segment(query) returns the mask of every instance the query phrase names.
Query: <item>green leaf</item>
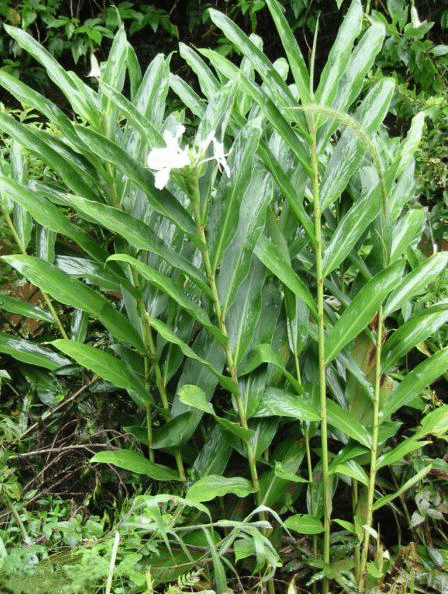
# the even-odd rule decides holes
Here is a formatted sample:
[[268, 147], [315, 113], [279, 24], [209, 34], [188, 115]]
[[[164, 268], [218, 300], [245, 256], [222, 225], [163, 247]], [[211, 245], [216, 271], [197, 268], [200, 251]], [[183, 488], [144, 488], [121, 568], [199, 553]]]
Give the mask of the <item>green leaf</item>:
[[348, 461], [348, 462], [336, 465], [333, 470], [334, 473], [349, 477], [353, 479], [367, 487], [369, 484], [369, 477], [360, 464], [353, 460]]
[[404, 493], [414, 485], [423, 479], [430, 471], [432, 469], [432, 465], [430, 464], [421, 469], [417, 474], [407, 481], [394, 493], [390, 495], [383, 497], [375, 502], [373, 506], [373, 512], [388, 504], [396, 498]]
[[258, 118], [250, 121], [238, 134], [232, 146], [228, 160], [228, 165], [231, 172], [231, 178], [223, 177], [219, 186], [218, 193], [211, 207], [207, 227], [207, 239], [210, 246], [212, 270], [216, 271], [221, 262], [222, 256], [225, 250], [234, 238], [237, 231], [241, 201], [251, 181], [253, 167], [254, 155], [257, 149], [262, 131], [262, 123]]
[[36, 154], [39, 158], [47, 163], [58, 173], [69, 188], [75, 193], [92, 200], [97, 200], [98, 196], [84, 179], [83, 173], [75, 166], [56, 150], [50, 146], [45, 137], [32, 127], [21, 123], [17, 121], [11, 116], [4, 113], [0, 113], [0, 129], [28, 149]]
[[348, 210], [332, 235], [331, 240], [325, 248], [323, 263], [323, 275], [326, 277], [341, 264], [350, 253], [356, 243], [370, 224], [380, 212], [382, 205], [381, 189], [379, 184], [367, 192]]
[[255, 329], [260, 318], [262, 302], [262, 291], [265, 281], [265, 269], [259, 261], [255, 259], [252, 263], [247, 277], [240, 286], [235, 298], [235, 301], [229, 311], [226, 320], [226, 325], [228, 337], [228, 344], [233, 356], [235, 365], [239, 365], [253, 339]]
[[328, 423], [340, 431], [345, 435], [350, 437], [370, 449], [372, 441], [372, 438], [369, 432], [360, 421], [359, 421], [348, 412], [342, 408], [332, 400], [327, 399], [327, 405]]
[[294, 473], [289, 471], [283, 466], [281, 462], [275, 460], [275, 466], [274, 473], [277, 478], [288, 481], [298, 483], [308, 483], [309, 481]]
[[422, 441], [416, 440], [415, 435], [411, 438], [407, 438], [399, 445], [379, 457], [377, 461], [377, 468], [378, 470], [383, 467], [389, 467], [400, 462], [404, 462], [406, 456], [411, 453], [422, 448], [426, 445], [431, 443], [431, 441]]
[[71, 122], [60, 108], [48, 99], [4, 70], [0, 68], [0, 85], [9, 91], [16, 99], [22, 103], [33, 107], [56, 125], [70, 142], [71, 144], [87, 151], [87, 147], [81, 143], [75, 131]]
[[325, 65], [321, 75], [319, 84], [316, 93], [316, 100], [318, 104], [332, 106], [337, 94], [340, 81], [348, 65], [354, 41], [361, 31], [363, 14], [363, 10], [360, 0], [353, 0], [337, 33], [336, 38], [331, 48]]
[[384, 308], [384, 316], [388, 316], [397, 309], [401, 307], [413, 297], [422, 293], [429, 284], [431, 282], [444, 271], [448, 264], [448, 252], [441, 252], [435, 254], [422, 262], [421, 264], [406, 276], [402, 280], [396, 289], [390, 295]]
[[330, 332], [325, 344], [325, 358], [326, 364], [332, 361], [347, 344], [357, 336], [360, 332], [366, 328], [390, 291], [395, 287], [401, 276], [404, 266], [404, 262], [397, 261], [371, 279], [367, 283], [357, 294], [350, 305], [341, 315]]
[[255, 247], [255, 253], [262, 263], [287, 287], [308, 306], [316, 320], [318, 316], [315, 301], [308, 288], [295, 272], [290, 264], [284, 257], [279, 248], [264, 235], [261, 235]]
[[268, 147], [261, 143], [258, 152], [268, 170], [270, 171], [277, 185], [287, 200], [289, 205], [305, 230], [314, 248], [318, 245], [315, 235], [314, 226], [312, 221], [306, 211], [304, 205], [304, 189], [291, 182], [290, 178], [285, 172], [280, 163]]
[[90, 370], [103, 379], [113, 384], [114, 386], [128, 390], [132, 393], [137, 404], [144, 410], [153, 400], [149, 390], [146, 390], [143, 384], [139, 382], [126, 366], [124, 362], [112, 355], [90, 345], [64, 339], [59, 339], [51, 342], [55, 347], [84, 367]]
[[52, 323], [53, 319], [52, 315], [48, 312], [21, 299], [19, 299], [2, 294], [0, 294], [0, 309], [28, 318], [39, 320]]
[[320, 421], [320, 416], [319, 409], [299, 396], [290, 393], [278, 388], [268, 388], [263, 395], [259, 407], [253, 416], [257, 417], [276, 416], [293, 418], [302, 421]]
[[283, 361], [279, 354], [276, 352], [271, 344], [261, 344], [256, 346], [254, 350], [249, 355], [244, 369], [240, 371], [240, 375], [245, 375], [250, 373], [264, 363], [270, 363], [277, 367], [288, 380], [291, 384], [298, 394], [303, 394], [304, 391], [302, 386], [292, 374], [287, 370]]
[[224, 376], [220, 373], [207, 361], [198, 355], [180, 338], [165, 324], [160, 320], [153, 318], [149, 318], [149, 323], [164, 339], [171, 343], [175, 344], [179, 347], [186, 357], [188, 357], [198, 362], [212, 373], [218, 380], [223, 387], [233, 393], [238, 394], [238, 387], [230, 377]]
[[107, 261], [119, 261], [128, 263], [136, 269], [145, 279], [171, 298], [182, 307], [204, 327], [208, 329], [213, 336], [223, 345], [227, 341], [221, 330], [212, 324], [205, 310], [188, 298], [183, 290], [169, 277], [159, 272], [141, 261], [126, 254], [113, 254]]
[[[218, 71], [222, 72], [229, 80], [238, 80], [241, 86], [262, 110], [266, 117], [275, 128], [301, 164], [308, 175], [312, 175], [312, 171], [310, 163], [310, 158], [303, 142], [287, 120], [282, 114], [273, 100], [269, 97], [267, 93], [247, 77], [235, 66], [228, 60], [218, 53], [211, 50], [201, 50], [202, 53], [208, 57]], [[293, 110], [289, 110], [288, 116], [297, 120], [300, 116], [293, 114]]]
[[217, 281], [218, 292], [222, 305], [222, 316], [226, 316], [251, 269], [254, 247], [260, 236], [265, 225], [267, 208], [272, 197], [272, 191], [269, 173], [255, 160], [251, 181], [242, 199], [236, 235], [224, 253]]
[[[59, 233], [74, 241], [88, 254], [93, 258], [102, 262], [106, 260], [108, 253], [89, 236], [89, 234], [70, 222], [59, 209], [43, 197], [37, 192], [31, 191], [8, 177], [0, 177], [0, 190], [6, 193], [17, 203], [24, 207], [38, 223], [52, 231]], [[87, 199], [86, 202], [92, 202]]]
[[79, 281], [70, 277], [53, 265], [30, 256], [18, 255], [1, 257], [4, 261], [13, 267], [28, 280], [58, 301], [89, 313], [101, 321], [104, 325], [116, 338], [134, 346], [141, 353], [145, 352], [145, 348], [139, 335], [124, 315], [117, 311], [105, 297]]
[[157, 236], [149, 225], [127, 213], [117, 208], [88, 200], [75, 196], [70, 196], [70, 202], [80, 211], [93, 219], [103, 226], [125, 238], [133, 247], [153, 253], [162, 258], [174, 267], [180, 270], [206, 293], [211, 296], [211, 291], [203, 274], [185, 258], [176, 253], [173, 249]]
[[199, 85], [204, 95], [209, 99], [215, 95], [219, 90], [221, 85], [212, 72], [196, 52], [191, 48], [183, 43], [179, 43], [179, 52], [182, 57], [187, 63], [196, 75], [198, 78]]
[[218, 424], [222, 426], [225, 430], [230, 432], [242, 440], [246, 441], [252, 437], [253, 433], [252, 431], [226, 419], [216, 415], [212, 405], [207, 399], [205, 392], [200, 388], [198, 386], [185, 384], [178, 391], [180, 401], [185, 404], [193, 407], [206, 413], [213, 415]]
[[222, 497], [230, 493], [234, 494], [239, 497], [245, 497], [250, 494], [256, 492], [249, 480], [241, 477], [234, 477], [228, 478], [216, 475], [209, 475], [202, 478], [192, 485], [187, 492], [186, 497], [187, 501], [200, 502], [212, 500], [217, 497]]
[[204, 391], [198, 386], [189, 384], [185, 384], [178, 390], [179, 400], [186, 405], [195, 408], [211, 415], [215, 415], [215, 413], [212, 405], [209, 401]]
[[191, 432], [190, 428], [192, 420], [194, 420], [194, 416], [192, 412], [187, 412], [172, 418], [159, 429], [153, 431], [153, 439], [151, 445], [151, 449], [158, 449], [184, 445], [190, 436]]
[[80, 137], [99, 157], [112, 164], [144, 191], [152, 207], [158, 212], [171, 220], [194, 239], [197, 234], [196, 226], [188, 213], [167, 189], [159, 190], [154, 188], [153, 175], [130, 156], [127, 151], [105, 137], [87, 128], [76, 125], [76, 132]]
[[53, 371], [63, 366], [70, 365], [71, 361], [50, 350], [35, 343], [24, 339], [18, 339], [6, 334], [0, 334], [0, 352], [13, 356], [17, 360], [33, 365], [40, 366]]
[[411, 244], [417, 242], [423, 231], [427, 218], [427, 213], [426, 209], [420, 208], [411, 208], [400, 218], [395, 225], [394, 232], [392, 239], [392, 245], [391, 258], [392, 260], [400, 258], [406, 251]]
[[100, 113], [97, 96], [93, 90], [85, 84], [72, 72], [66, 72], [62, 66], [57, 62], [49, 52], [30, 35], [20, 28], [12, 27], [5, 24], [4, 26], [9, 35], [13, 37], [21, 47], [31, 55], [44, 66], [50, 79], [55, 83], [66, 97], [72, 106], [75, 112], [96, 127], [100, 127]]
[[386, 419], [401, 407], [411, 403], [416, 398], [420, 395], [425, 388], [435, 382], [439, 377], [445, 373], [448, 368], [448, 346], [419, 364], [413, 369], [407, 373], [405, 378], [395, 388], [383, 406], [380, 412], [381, 418]]
[[111, 464], [132, 472], [146, 475], [158, 481], [164, 481], [179, 480], [178, 474], [170, 468], [150, 461], [136, 451], [130, 450], [110, 450], [98, 452], [91, 458], [90, 462], [94, 462]]
[[414, 435], [414, 439], [420, 439], [430, 434], [440, 438], [445, 437], [448, 431], [448, 405], [444, 405], [427, 414], [421, 421], [420, 427]]
[[[322, 109], [323, 114], [331, 118], [335, 117], [341, 125], [347, 125], [347, 129], [343, 133], [332, 154], [322, 179], [320, 199], [323, 210], [330, 207], [340, 196], [357, 169], [367, 151], [377, 170], [378, 176], [382, 175], [381, 166], [376, 149], [372, 142], [370, 137], [379, 127], [387, 114], [395, 89], [394, 82], [390, 79], [384, 79], [372, 88], [357, 109], [353, 118], [342, 112]], [[311, 110], [319, 112], [319, 106], [311, 106]]]
[[127, 118], [129, 122], [139, 133], [144, 140], [151, 146], [165, 146], [163, 137], [147, 117], [139, 111], [135, 105], [134, 105], [119, 92], [100, 81], [100, 87], [103, 93], [110, 98], [122, 114]]
[[288, 59], [291, 70], [300, 98], [303, 103], [308, 103], [310, 100], [310, 83], [309, 74], [302, 53], [295, 37], [284, 15], [284, 9], [277, 0], [267, 0], [267, 5], [275, 24], [281, 41]]
[[448, 305], [436, 305], [426, 310], [419, 314], [414, 315], [410, 320], [399, 327], [386, 342], [383, 348], [382, 355], [382, 369], [384, 373], [390, 370], [397, 360], [406, 354], [416, 345], [435, 333], [440, 327], [448, 321]]
[[317, 518], [311, 515], [305, 514], [296, 514], [288, 517], [284, 522], [284, 524], [288, 529], [301, 534], [319, 534], [325, 531], [321, 521]]

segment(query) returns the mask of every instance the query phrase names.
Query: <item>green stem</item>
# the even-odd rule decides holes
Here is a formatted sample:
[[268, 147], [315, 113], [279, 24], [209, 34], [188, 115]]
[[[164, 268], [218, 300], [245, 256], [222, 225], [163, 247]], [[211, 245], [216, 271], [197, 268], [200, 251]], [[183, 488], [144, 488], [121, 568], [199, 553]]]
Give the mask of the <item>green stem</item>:
[[2, 499], [11, 513], [14, 517], [25, 542], [29, 542], [29, 537], [24, 525], [20, 518], [20, 517], [11, 500], [7, 493], [3, 492], [0, 496], [0, 500]]
[[[228, 336], [222, 307], [216, 283], [216, 276], [211, 264], [201, 209], [201, 204], [199, 188], [199, 180], [196, 176], [190, 185], [190, 197], [193, 208], [193, 212], [198, 232], [202, 245], [201, 252], [210, 288], [211, 287], [213, 303], [218, 322], [219, 327], [224, 336]], [[248, 457], [250, 475], [255, 494], [257, 505], [261, 504], [261, 498], [256, 461], [255, 450], [250, 442], [247, 440], [245, 444]], [[238, 377], [237, 368], [230, 348], [226, 345], [225, 350], [226, 361], [229, 373], [236, 386], [238, 386]], [[243, 401], [239, 390], [234, 395], [237, 406], [241, 426], [248, 430], [247, 416]]]
[[[143, 341], [150, 358], [145, 357], [145, 384], [149, 390], [148, 380], [149, 374], [148, 363], [153, 367], [157, 387], [162, 404], [163, 409], [169, 412], [169, 402], [162, 373], [158, 359], [156, 345], [153, 336], [152, 328], [149, 322], [149, 316], [142, 298], [137, 300], [137, 306], [142, 326], [142, 331]], [[186, 476], [181, 453], [180, 447], [176, 447], [174, 453], [180, 480], [186, 482]], [[154, 452], [151, 447], [152, 443], [152, 425], [151, 416], [147, 409], [146, 421], [149, 451], [149, 459], [154, 462]], [[131, 277], [136, 288], [139, 288], [139, 282], [137, 274], [135, 270], [131, 268]]]
[[373, 506], [375, 490], [377, 470], [378, 446], [378, 441], [380, 421], [379, 419], [380, 405], [381, 369], [381, 358], [383, 322], [383, 310], [381, 306], [378, 312], [378, 323], [376, 353], [375, 382], [375, 386], [373, 406], [373, 423], [371, 452], [370, 469], [367, 499], [367, 505], [365, 525], [366, 526], [361, 556], [360, 571], [359, 593], [363, 594], [366, 588], [367, 578], [366, 570], [370, 536], [369, 530], [372, 526], [373, 514]]
[[[328, 423], [326, 399], [326, 378], [325, 345], [324, 300], [324, 281], [322, 261], [323, 257], [323, 251], [321, 226], [320, 190], [319, 179], [317, 142], [314, 115], [311, 114], [310, 120], [311, 143], [312, 188], [314, 211], [315, 234], [317, 242], [316, 253], [316, 275], [317, 289], [318, 329], [319, 373], [320, 399], [321, 458], [323, 489], [324, 521], [324, 540], [323, 553], [324, 569], [328, 568], [330, 561], [330, 534], [331, 512], [331, 489], [328, 465]], [[324, 577], [322, 585], [322, 594], [328, 594], [329, 586], [328, 578]]]

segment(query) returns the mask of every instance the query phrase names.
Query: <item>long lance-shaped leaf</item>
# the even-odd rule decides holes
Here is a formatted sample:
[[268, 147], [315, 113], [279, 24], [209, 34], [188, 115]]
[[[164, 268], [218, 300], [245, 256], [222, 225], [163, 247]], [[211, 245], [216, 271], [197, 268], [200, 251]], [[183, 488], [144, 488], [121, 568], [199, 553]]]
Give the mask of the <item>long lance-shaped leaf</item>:
[[28, 318], [39, 320], [52, 323], [54, 321], [53, 318], [49, 312], [43, 310], [39, 307], [20, 299], [3, 294], [0, 294], [0, 310], [2, 310]]
[[136, 106], [135, 106], [119, 92], [100, 81], [100, 87], [104, 94], [110, 98], [119, 109], [122, 114], [127, 118], [129, 123], [138, 130], [142, 137], [151, 146], [157, 146], [164, 147], [165, 143], [162, 136], [159, 132], [145, 115], [139, 112]]
[[[88, 160], [70, 147], [65, 141], [65, 140], [53, 133], [42, 130], [36, 127], [32, 127], [31, 130], [36, 137], [44, 142], [47, 146], [55, 151], [59, 155], [67, 161], [73, 168], [88, 186], [94, 188], [98, 182], [98, 171], [92, 167]], [[87, 150], [83, 148], [83, 152], [87, 152]]]
[[132, 101], [137, 111], [143, 115], [159, 130], [162, 126], [165, 115], [165, 101], [169, 88], [169, 64], [170, 58], [165, 58], [164, 54], [158, 54], [153, 59], [146, 70], [135, 97]]
[[277, 0], [267, 0], [268, 7], [277, 29], [281, 41], [285, 51], [298, 92], [302, 102], [307, 103], [311, 101], [310, 88], [310, 80], [309, 75], [302, 53], [295, 37], [284, 15], [284, 10]]
[[352, 416], [332, 400], [327, 399], [327, 403], [328, 423], [335, 428], [370, 449], [372, 440], [371, 435], [362, 423]]
[[316, 93], [316, 102], [322, 105], [332, 106], [337, 95], [340, 81], [348, 65], [354, 41], [361, 31], [362, 26], [363, 10], [360, 0], [353, 0], [349, 9], [339, 29], [335, 40], [329, 53], [327, 61], [321, 75], [319, 84]]
[[[243, 88], [254, 101], [263, 111], [267, 118], [284, 140], [303, 167], [308, 175], [312, 175], [309, 152], [301, 138], [297, 134], [272, 100], [265, 91], [247, 77], [233, 64], [223, 56], [217, 52], [210, 50], [201, 50], [201, 53], [207, 56], [217, 70], [223, 74], [229, 80], [238, 80]], [[291, 114], [292, 110], [285, 110], [289, 117], [293, 117]]]
[[[381, 49], [385, 35], [385, 28], [383, 24], [375, 22], [366, 32], [353, 50], [348, 66], [345, 70], [339, 84], [338, 92], [334, 104], [334, 108], [343, 111], [347, 111], [358, 96], [363, 87], [367, 73], [370, 71], [376, 56]], [[339, 125], [338, 121], [330, 121], [321, 129], [318, 140], [318, 149], [327, 146], [328, 141]]]
[[166, 466], [154, 463], [150, 461], [141, 454], [132, 450], [114, 450], [112, 451], [105, 451], [97, 452], [90, 460], [91, 463], [96, 462], [100, 463], [111, 464], [134, 473], [143, 474], [157, 481], [176, 481], [180, 480], [177, 472]]
[[194, 72], [198, 78], [199, 85], [204, 95], [209, 99], [218, 92], [221, 86], [219, 82], [212, 72], [201, 58], [193, 49], [182, 43], [179, 43], [179, 50], [180, 54]]
[[427, 218], [427, 211], [423, 208], [411, 208], [395, 223], [394, 234], [392, 239], [391, 254], [391, 259], [398, 259], [405, 253], [410, 245], [421, 237]]
[[257, 160], [254, 165], [251, 181], [242, 199], [240, 208], [237, 232], [232, 242], [224, 253], [217, 282], [218, 291], [222, 306], [222, 314], [224, 318], [232, 305], [242, 283], [249, 273], [253, 256], [253, 251], [265, 225], [267, 208], [272, 196], [272, 191], [269, 176]]
[[284, 362], [278, 353], [274, 349], [271, 344], [258, 344], [255, 348], [249, 355], [245, 367], [240, 371], [240, 375], [248, 374], [261, 365], [268, 362], [278, 368], [290, 383], [292, 387], [296, 390], [297, 394], [303, 394], [304, 392], [303, 388], [297, 380], [286, 368]]
[[251, 482], [247, 479], [240, 477], [231, 477], [229, 478], [216, 475], [209, 475], [199, 480], [191, 486], [186, 495], [187, 500], [195, 502], [209, 501], [217, 497], [221, 497], [227, 494], [231, 493], [239, 497], [245, 497], [255, 491]]
[[[270, 97], [276, 102], [280, 103], [284, 106], [293, 106], [296, 102], [288, 87], [278, 72], [270, 61], [265, 55], [245, 34], [232, 20], [222, 13], [211, 8], [209, 12], [212, 22], [221, 29], [224, 34], [243, 54], [251, 63], [263, 80]], [[307, 129], [302, 113], [293, 114], [293, 118], [299, 130], [303, 136], [307, 137]]]
[[116, 387], [128, 390], [136, 404], [144, 410], [153, 400], [149, 391], [145, 389], [144, 385], [131, 373], [123, 361], [112, 355], [99, 349], [86, 344], [81, 343], [64, 339], [59, 339], [51, 342], [56, 348], [84, 367], [90, 370], [103, 379], [111, 383]]
[[92, 200], [97, 200], [98, 196], [92, 190], [88, 184], [84, 181], [83, 176], [73, 165], [51, 147], [29, 126], [22, 124], [7, 114], [0, 113], [0, 129], [9, 135], [21, 144], [36, 154], [53, 168], [57, 174], [59, 174], [70, 189], [75, 193], [83, 196]]
[[231, 178], [222, 178], [218, 193], [210, 210], [207, 228], [208, 242], [210, 246], [212, 270], [216, 271], [221, 262], [222, 255], [234, 237], [237, 231], [240, 207], [243, 196], [250, 182], [252, 174], [254, 155], [257, 149], [262, 131], [261, 122], [257, 120], [250, 123], [240, 132], [233, 145], [228, 161], [228, 165], [231, 172]]
[[262, 143], [260, 144], [258, 152], [268, 170], [270, 171], [274, 179], [284, 196], [288, 201], [288, 203], [306, 232], [308, 237], [312, 243], [313, 247], [317, 247], [317, 241], [315, 235], [314, 226], [312, 221], [305, 210], [303, 202], [304, 190], [301, 193], [301, 188], [296, 188], [284, 171], [280, 163], [269, 148]]
[[431, 443], [431, 441], [424, 441], [416, 440], [414, 436], [410, 438], [406, 436], [405, 440], [396, 447], [380, 456], [377, 461], [377, 470], [384, 467], [389, 467], [403, 461], [407, 455], [417, 450], [421, 449], [426, 445]]
[[135, 347], [139, 352], [144, 353], [145, 349], [141, 338], [125, 316], [116, 310], [110, 302], [99, 293], [77, 280], [70, 277], [53, 265], [30, 256], [20, 255], [2, 256], [4, 261], [13, 267], [28, 280], [58, 301], [65, 304], [87, 312], [101, 321], [114, 337]]
[[154, 233], [151, 227], [126, 212], [111, 206], [91, 201], [75, 196], [70, 196], [70, 201], [78, 211], [94, 219], [99, 224], [126, 239], [133, 247], [153, 253], [162, 258], [172, 266], [181, 271], [211, 297], [211, 291], [205, 278], [198, 269], [193, 266], [188, 260], [176, 252]]
[[219, 372], [207, 361], [199, 356], [164, 323], [154, 318], [149, 318], [149, 323], [163, 338], [169, 342], [178, 345], [185, 356], [198, 362], [211, 372], [218, 380], [221, 385], [232, 393], [238, 393], [238, 387], [230, 377], [224, 376]]
[[255, 247], [255, 253], [262, 263], [286, 286], [298, 297], [303, 300], [310, 310], [316, 320], [318, 316], [316, 306], [313, 297], [308, 288], [294, 271], [289, 262], [287, 262], [280, 250], [263, 234], [259, 239]]
[[255, 260], [251, 264], [248, 276], [241, 285], [234, 302], [228, 313], [226, 320], [226, 325], [230, 349], [233, 355], [234, 362], [238, 366], [245, 354], [253, 338], [254, 332], [261, 314], [262, 298], [262, 291], [265, 281], [265, 268], [259, 261]]
[[173, 91], [181, 100], [184, 105], [197, 117], [202, 118], [206, 108], [205, 102], [182, 78], [177, 75], [170, 74], [169, 78], [170, 86]]
[[[113, 40], [104, 69], [102, 70], [100, 79], [110, 86], [118, 91], [121, 91], [124, 83], [126, 70], [126, 65], [128, 53], [128, 44], [125, 31], [123, 26], [121, 26]], [[112, 130], [112, 123], [110, 119], [111, 114], [116, 115], [111, 108], [108, 97], [102, 96], [102, 106], [103, 118], [106, 117], [109, 121], [106, 127]]]
[[105, 137], [89, 129], [80, 126], [76, 126], [77, 133], [79, 134], [83, 141], [87, 143], [93, 151], [97, 153], [100, 157], [111, 163], [116, 167], [145, 192], [152, 207], [161, 214], [167, 217], [191, 236], [192, 240], [196, 239], [197, 232], [196, 227], [191, 217], [187, 212], [168, 190], [155, 190], [152, 174], [129, 156], [127, 152]]
[[323, 275], [326, 277], [342, 263], [349, 254], [370, 223], [378, 216], [382, 207], [381, 185], [379, 183], [368, 192], [353, 205], [345, 215], [332, 235], [330, 243], [326, 246], [323, 261]]
[[432, 335], [444, 324], [448, 322], [448, 305], [437, 305], [421, 313], [414, 316], [407, 322], [398, 328], [385, 344], [382, 353], [383, 357], [382, 366], [383, 372], [387, 372], [399, 358], [403, 356], [420, 342], [424, 341], [427, 337]]
[[413, 297], [422, 293], [425, 289], [435, 278], [441, 274], [448, 264], [448, 252], [442, 252], [435, 254], [426, 260], [406, 276], [395, 290], [390, 295], [384, 309], [384, 316], [388, 316], [397, 309], [401, 307]]
[[170, 297], [183, 308], [204, 327], [208, 329], [210, 332], [221, 344], [225, 345], [227, 341], [220, 329], [212, 324], [206, 311], [187, 297], [185, 293], [172, 279], [156, 270], [148, 265], [127, 254], [116, 254], [109, 257], [109, 261], [118, 261], [125, 262], [129, 264], [141, 273], [143, 277], [165, 294]]
[[373, 506], [373, 512], [388, 504], [396, 498], [403, 494], [415, 484], [422, 480], [430, 471], [432, 468], [432, 463], [423, 468], [415, 475], [410, 479], [403, 484], [396, 492], [390, 495], [383, 497], [375, 502]]
[[61, 130], [66, 138], [72, 146], [76, 147], [87, 156], [93, 164], [99, 164], [94, 157], [88, 150], [88, 149], [80, 140], [75, 131], [72, 123], [67, 117], [62, 110], [51, 101], [33, 89], [5, 71], [0, 69], [0, 85], [9, 91], [20, 102], [33, 107], [46, 117]]
[[396, 262], [371, 279], [359, 292], [355, 297], [350, 305], [342, 314], [329, 334], [325, 344], [325, 360], [326, 364], [330, 363], [347, 344], [357, 336], [360, 332], [366, 328], [388, 294], [398, 282], [402, 274], [404, 267], [404, 262]]
[[70, 364], [70, 360], [52, 351], [33, 342], [22, 339], [18, 339], [6, 334], [0, 334], [0, 352], [11, 356], [18, 360], [28, 364], [43, 367], [51, 371]]
[[37, 193], [29, 190], [20, 184], [10, 178], [4, 177], [0, 177], [0, 190], [7, 193], [13, 200], [25, 208], [38, 223], [57, 233], [60, 233], [76, 242], [82, 249], [94, 259], [103, 262], [107, 259], [108, 254], [104, 249], [91, 239], [89, 235], [77, 226], [71, 223], [62, 213], [57, 207]]
[[12, 27], [8, 25], [4, 25], [7, 32], [16, 40], [18, 44], [36, 59], [40, 63], [44, 66], [50, 79], [55, 83], [66, 97], [72, 106], [75, 112], [91, 123], [94, 127], [99, 127], [100, 121], [100, 115], [97, 97], [94, 91], [80, 80], [73, 72], [69, 74], [53, 57], [49, 52], [30, 35], [20, 28]]
[[293, 418], [297, 420], [306, 421], [318, 421], [320, 417], [318, 408], [298, 395], [290, 393], [284, 390], [276, 388], [268, 388], [263, 395], [258, 408], [252, 418], [263, 417], [276, 416]]
[[437, 380], [448, 368], [448, 346], [435, 354], [431, 357], [422, 362], [406, 375], [405, 379], [397, 385], [383, 406], [380, 412], [380, 416], [384, 419], [386, 419], [401, 407], [410, 403], [421, 394], [423, 390]]
[[378, 128], [386, 116], [393, 96], [395, 85], [391, 79], [384, 79], [371, 89], [356, 111], [353, 117], [335, 110], [322, 108], [318, 106], [304, 106], [303, 109], [321, 112], [330, 119], [334, 118], [347, 127], [333, 152], [322, 179], [320, 200], [323, 209], [328, 208], [341, 194], [358, 167], [366, 152], [368, 153], [380, 177], [382, 176], [381, 163], [375, 147], [370, 137]]

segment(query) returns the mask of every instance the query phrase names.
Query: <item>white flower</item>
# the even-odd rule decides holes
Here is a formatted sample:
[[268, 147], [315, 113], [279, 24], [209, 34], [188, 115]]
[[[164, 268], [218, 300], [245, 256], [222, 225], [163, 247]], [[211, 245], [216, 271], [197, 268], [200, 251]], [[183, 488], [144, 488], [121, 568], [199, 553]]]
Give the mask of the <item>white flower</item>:
[[[155, 172], [155, 187], [162, 190], [168, 182], [172, 170], [179, 170], [191, 166], [198, 166], [205, 162], [212, 160], [216, 160], [220, 171], [224, 171], [230, 177], [230, 171], [226, 161], [223, 144], [218, 141], [211, 135], [201, 142], [198, 149], [182, 149], [179, 145], [179, 141], [185, 131], [184, 125], [179, 125], [174, 136], [168, 130], [164, 131], [163, 136], [167, 147], [152, 149], [148, 155], [147, 160], [147, 166]], [[212, 157], [204, 159], [203, 157], [209, 146], [211, 141], [213, 144], [213, 149], [214, 153]]]
[[87, 75], [87, 77], [90, 77], [99, 79], [101, 75], [101, 71], [100, 66], [96, 57], [94, 53], [92, 52], [91, 51], [90, 58], [91, 69], [90, 71]]
[[229, 178], [230, 176], [230, 170], [226, 161], [223, 143], [219, 142], [214, 138], [212, 139], [214, 150], [214, 158], [217, 162], [220, 171], [224, 171]]
[[191, 164], [191, 160], [186, 151], [181, 149], [179, 145], [179, 141], [185, 130], [184, 125], [179, 125], [174, 136], [168, 130], [164, 131], [163, 136], [167, 147], [152, 149], [148, 155], [147, 160], [147, 164], [149, 168], [155, 171], [155, 187], [160, 190], [164, 188], [168, 181], [172, 169], [183, 169]]

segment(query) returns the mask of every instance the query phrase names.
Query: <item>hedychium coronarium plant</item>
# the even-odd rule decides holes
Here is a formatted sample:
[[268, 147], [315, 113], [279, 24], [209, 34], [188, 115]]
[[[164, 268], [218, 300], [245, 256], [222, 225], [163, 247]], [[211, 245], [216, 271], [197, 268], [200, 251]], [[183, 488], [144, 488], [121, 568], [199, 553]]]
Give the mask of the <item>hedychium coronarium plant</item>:
[[[398, 438], [400, 407], [411, 405], [421, 409], [420, 392], [447, 370], [448, 350], [443, 348], [403, 375], [400, 366], [406, 354], [448, 320], [448, 306], [441, 303], [413, 316], [412, 300], [447, 266], [447, 254], [440, 253], [423, 260], [415, 255], [427, 214], [414, 199], [414, 156], [423, 128], [423, 114], [416, 115], [405, 139], [391, 138], [383, 123], [394, 94], [394, 81], [386, 78], [371, 86], [364, 83], [384, 40], [384, 26], [373, 20], [363, 30], [361, 1], [352, 1], [317, 82], [312, 63], [308, 66], [276, 0], [266, 0], [286, 54], [273, 63], [263, 54], [261, 38], [245, 35], [229, 18], [211, 9], [212, 21], [243, 55], [239, 67], [213, 50], [195, 50], [180, 44], [180, 53], [198, 78], [200, 94], [170, 70], [169, 58], [158, 55], [143, 74], [122, 28], [117, 35], [95, 89], [64, 69], [31, 37], [19, 29], [7, 27], [8, 34], [41, 63], [70, 103], [72, 117], [23, 83], [0, 70], [0, 84], [51, 122], [51, 133], [21, 123], [1, 112], [0, 129], [48, 165], [44, 178], [34, 180], [2, 163], [1, 196], [12, 225], [19, 225], [19, 213], [26, 212], [36, 231], [47, 228], [52, 245], [44, 255], [25, 245], [19, 254], [5, 256], [2, 260], [59, 303], [77, 311], [85, 323], [101, 323], [109, 340], [107, 350], [88, 343], [86, 335], [69, 326], [49, 345], [37, 345], [34, 363], [57, 369], [54, 350], [130, 394], [137, 408], [135, 423], [125, 429], [135, 441], [134, 449], [96, 453], [92, 461], [109, 463], [146, 475], [167, 490], [167, 481], [178, 481], [186, 499], [198, 505], [205, 502], [214, 519], [239, 521], [258, 509], [258, 523], [243, 546], [235, 539], [233, 554], [255, 572], [263, 573], [263, 562], [274, 564], [269, 539], [277, 546], [279, 535], [268, 526], [270, 512], [289, 531], [310, 536], [310, 546], [302, 561], [310, 567], [309, 578], [327, 594], [331, 580], [348, 591], [364, 593], [379, 586], [389, 564], [374, 513], [424, 478], [432, 466], [424, 466], [398, 489], [386, 491], [377, 478], [392, 464], [406, 464], [406, 456], [426, 446], [430, 435], [445, 436], [448, 412], [444, 406], [428, 413], [410, 438]], [[26, 361], [29, 345], [1, 336], [0, 350]], [[108, 236], [107, 250], [69, 217], [73, 213]], [[225, 591], [225, 569], [215, 554], [218, 590]], [[351, 518], [341, 517], [340, 496], [350, 500]], [[183, 107], [170, 112], [169, 90], [177, 95]], [[376, 539], [376, 558], [371, 558], [371, 539]], [[122, 93], [127, 76], [129, 94]]]

